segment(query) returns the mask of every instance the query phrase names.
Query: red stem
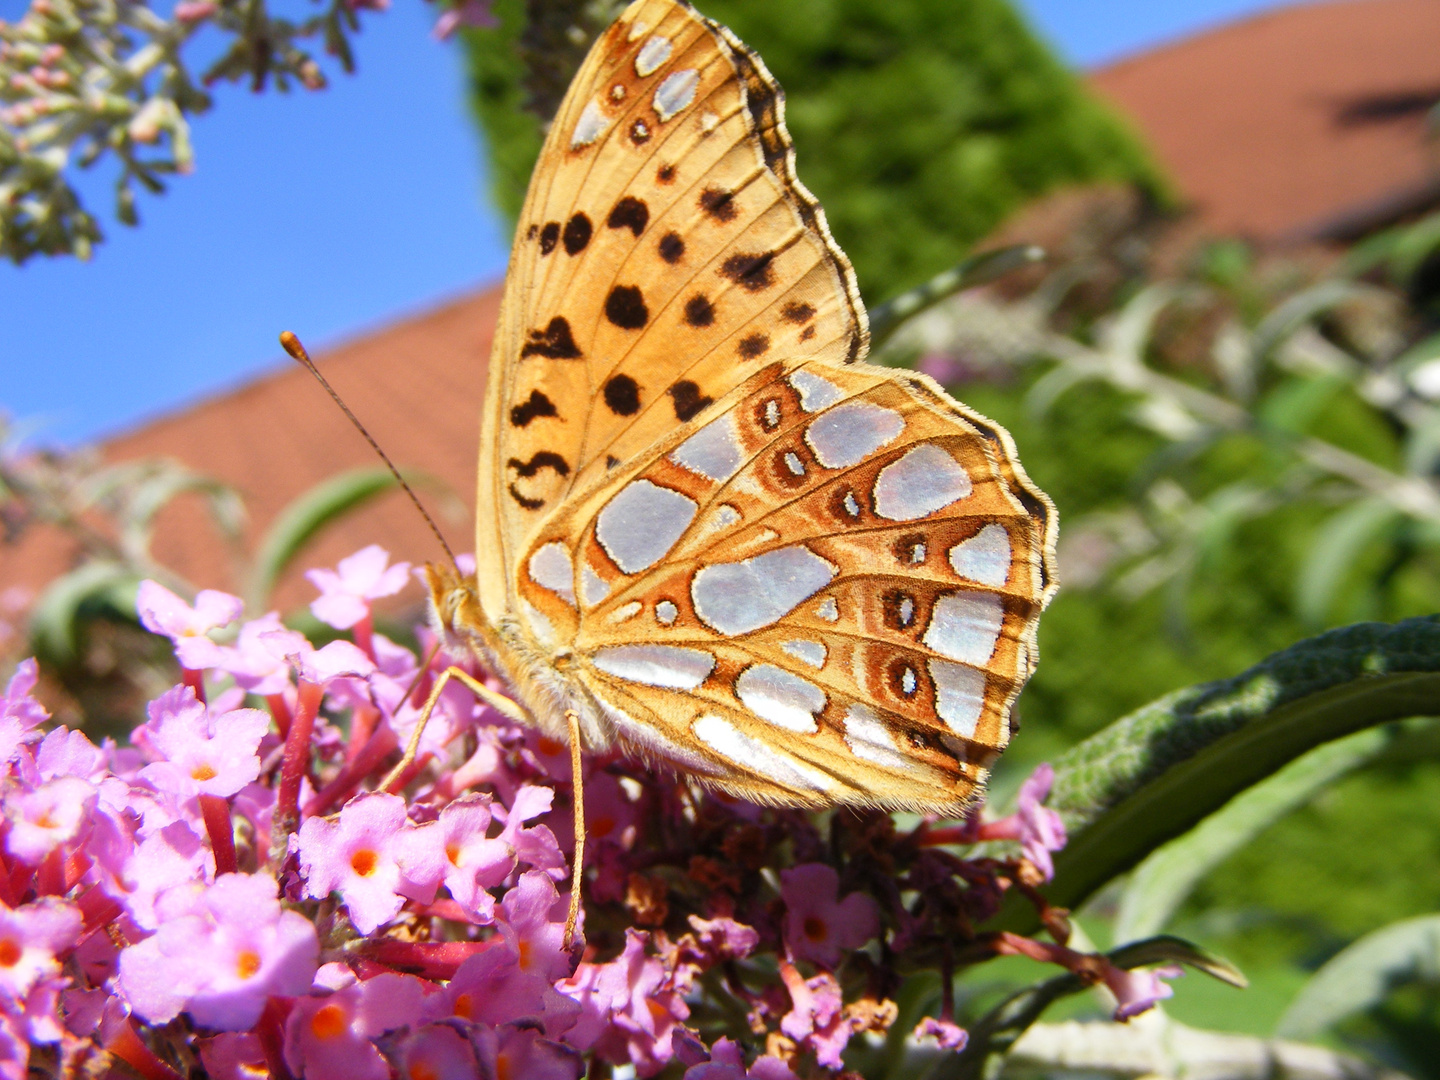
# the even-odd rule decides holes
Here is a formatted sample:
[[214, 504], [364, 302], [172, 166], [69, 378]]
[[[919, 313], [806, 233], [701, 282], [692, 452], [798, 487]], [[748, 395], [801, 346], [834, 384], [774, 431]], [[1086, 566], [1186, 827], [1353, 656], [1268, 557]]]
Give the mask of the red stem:
[[335, 804], [347, 798], [369, 774], [376, 770], [383, 761], [396, 747], [397, 739], [392, 729], [387, 726], [376, 731], [352, 761], [342, 768], [335, 778], [320, 791], [304, 808], [304, 815], [309, 816], [325, 813]]
[[359, 705], [352, 712], [350, 733], [346, 753], [347, 762], [354, 761], [365, 748], [374, 733], [381, 715], [379, 710], [370, 705]]
[[352, 629], [352, 635], [356, 644], [369, 658], [372, 662], [376, 662], [373, 638], [373, 613], [367, 610], [366, 615]]
[[42, 861], [36, 872], [35, 883], [35, 892], [41, 896], [62, 896], [65, 891], [64, 853], [62, 848], [56, 846]]
[[323, 694], [322, 687], [302, 679], [299, 684], [298, 710], [289, 727], [282, 761], [275, 816], [275, 836], [287, 836], [294, 831], [298, 821], [298, 799], [302, 778], [306, 775], [311, 755], [311, 737]]
[[405, 942], [388, 939], [376, 941], [363, 950], [367, 956], [389, 967], [416, 973], [430, 978], [449, 979], [466, 959], [484, 951], [502, 938], [497, 937], [480, 942]]
[[181, 1080], [179, 1074], [155, 1055], [134, 1030], [133, 1023], [128, 1017], [112, 1026], [105, 1040], [105, 1049], [128, 1064], [147, 1080]]
[[417, 757], [406, 770], [389, 785], [386, 791], [393, 794], [400, 794], [405, 788], [429, 763], [432, 757], [428, 752]]
[[188, 669], [182, 669], [182, 680], [184, 684], [192, 689], [198, 702], [202, 704], [207, 704], [203, 672], [198, 670]]
[[292, 721], [292, 715], [284, 694], [278, 693], [266, 696], [266, 701], [281, 738], [286, 740]]
[[264, 1052], [271, 1077], [275, 1080], [294, 1080], [284, 1057], [284, 1029], [290, 1006], [278, 998], [270, 997], [254, 1031]]
[[237, 861], [230, 807], [227, 800], [221, 796], [201, 793], [199, 797], [199, 804], [211, 843], [216, 865], [216, 875], [234, 873], [237, 869]]

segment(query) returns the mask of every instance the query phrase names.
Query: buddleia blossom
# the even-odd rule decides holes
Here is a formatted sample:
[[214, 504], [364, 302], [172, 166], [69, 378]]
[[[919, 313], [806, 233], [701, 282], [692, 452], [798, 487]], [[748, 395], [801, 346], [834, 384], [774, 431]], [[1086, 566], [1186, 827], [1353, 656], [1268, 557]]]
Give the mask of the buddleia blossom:
[[[52, 725], [35, 696], [37, 665], [22, 663], [0, 700], [0, 879], [10, 891], [0, 898], [0, 1079], [64, 1074], [65, 1064], [101, 1048], [148, 1078], [177, 1076], [198, 1059], [210, 1080], [246, 1080], [284, 1066], [296, 1080], [499, 1077], [578, 1080], [596, 1061], [631, 1067], [640, 1078], [671, 1069], [691, 1080], [785, 1080], [836, 1073], [861, 1032], [883, 1034], [898, 1012], [877, 989], [896, 984], [885, 959], [931, 955], [963, 925], [997, 911], [1002, 895], [1063, 839], [1042, 805], [1049, 776], [1027, 784], [1015, 823], [998, 823], [1024, 846], [1024, 859], [966, 861], [941, 846], [975, 839], [926, 824], [902, 838], [888, 815], [835, 817], [827, 838], [810, 815], [705, 796], [682, 779], [612, 757], [587, 757], [587, 901], [573, 944], [566, 941], [573, 803], [568, 749], [516, 724], [453, 683], [440, 697], [413, 767], [386, 790], [381, 788], [445, 664], [422, 626], [420, 655], [375, 629], [368, 604], [408, 580], [408, 568], [372, 547], [313, 577], [324, 591], [318, 610], [353, 635], [318, 647], [271, 612], [247, 617], [234, 596], [203, 592], [191, 603], [150, 582], [139, 591], [144, 624], [172, 641], [186, 679], [151, 702], [127, 745], [93, 743], [83, 732]], [[1129, 1016], [1168, 994], [1168, 970], [1129, 974], [1062, 947], [1017, 938], [1048, 962], [1088, 971], [1116, 994], [1118, 1015]], [[966, 1031], [947, 1016], [923, 1020], [915, 1034], [951, 1052], [964, 1048]], [[993, 952], [1019, 949], [1003, 934]]]

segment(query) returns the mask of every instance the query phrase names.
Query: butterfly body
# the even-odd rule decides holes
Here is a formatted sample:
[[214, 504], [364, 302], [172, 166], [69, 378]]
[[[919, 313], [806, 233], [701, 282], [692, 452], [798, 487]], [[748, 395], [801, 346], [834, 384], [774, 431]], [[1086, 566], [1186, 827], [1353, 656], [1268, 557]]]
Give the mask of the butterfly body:
[[1034, 663], [1037, 616], [1054, 591], [1054, 507], [1023, 473], [1008, 435], [921, 375], [864, 364], [868, 325], [849, 262], [830, 236], [820, 206], [796, 178], [779, 89], [758, 58], [728, 32], [676, 0], [638, 0], [595, 45], [555, 118], [520, 218], [492, 359], [481, 440], [476, 577], [431, 568], [432, 599], [439, 627], [501, 672], [538, 728], [563, 739], [573, 711], [587, 749], [621, 748], [753, 801], [814, 807], [849, 804], [955, 813], [967, 804], [1010, 734], [1010, 710]]

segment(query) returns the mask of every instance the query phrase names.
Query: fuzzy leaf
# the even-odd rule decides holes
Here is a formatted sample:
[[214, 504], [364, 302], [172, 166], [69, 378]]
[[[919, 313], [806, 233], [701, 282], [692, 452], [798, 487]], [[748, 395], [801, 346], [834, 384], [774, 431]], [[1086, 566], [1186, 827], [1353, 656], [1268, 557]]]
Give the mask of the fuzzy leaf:
[[[1045, 891], [1052, 904], [1074, 908], [1114, 877], [1129, 870], [1162, 845], [1191, 829], [1235, 796], [1321, 744], [1377, 724], [1435, 713], [1440, 696], [1440, 618], [1429, 616], [1393, 624], [1364, 623], [1325, 633], [1280, 651], [1236, 677], [1180, 690], [1134, 712], [1081, 743], [1056, 762], [1056, 780], [1048, 803], [1063, 815], [1071, 840], [1055, 859], [1056, 875]], [[1020, 932], [1038, 925], [1028, 906], [1012, 899], [998, 916], [1000, 925]]]

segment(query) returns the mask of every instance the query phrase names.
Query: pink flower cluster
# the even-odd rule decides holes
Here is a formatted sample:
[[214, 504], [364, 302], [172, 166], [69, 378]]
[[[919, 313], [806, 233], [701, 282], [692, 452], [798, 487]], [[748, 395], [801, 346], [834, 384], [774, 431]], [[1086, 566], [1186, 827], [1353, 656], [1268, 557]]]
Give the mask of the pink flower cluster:
[[[796, 1071], [840, 1070], [846, 1045], [860, 1031], [884, 1032], [896, 1015], [876, 938], [919, 955], [994, 909], [1027, 860], [967, 862], [937, 848], [928, 824], [901, 838], [888, 815], [836, 817], [828, 843], [811, 816], [706, 796], [683, 780], [602, 758], [587, 760], [587, 904], [573, 948], [564, 941], [571, 829], [568, 750], [502, 717], [454, 682], [441, 695], [410, 770], [381, 788], [439, 675], [449, 663], [425, 629], [417, 630], [424, 659], [376, 629], [371, 604], [408, 584], [410, 570], [373, 546], [310, 578], [321, 591], [312, 613], [349, 635], [318, 648], [271, 613], [245, 620], [238, 598], [207, 590], [190, 603], [147, 581], [136, 600], [142, 625], [172, 639], [183, 682], [156, 698], [126, 747], [53, 725], [34, 695], [36, 663], [21, 663], [0, 704], [0, 1080], [75, 1073], [110, 1053], [149, 1080], [179, 1080], [187, 1055], [215, 1079], [268, 1075], [280, 1080], [508, 1077], [576, 1080], [594, 1060], [631, 1066], [643, 1078], [678, 1062], [687, 1080], [794, 1080]], [[996, 829], [1022, 841], [1032, 862], [1064, 841], [1030, 787], [1017, 822]], [[915, 1032], [955, 1051], [966, 1045], [947, 1008]], [[729, 1011], [698, 1004], [720, 991]], [[744, 1015], [738, 1029], [713, 1018]]]

